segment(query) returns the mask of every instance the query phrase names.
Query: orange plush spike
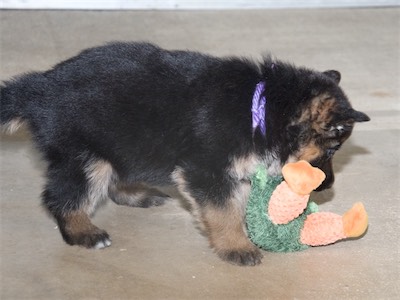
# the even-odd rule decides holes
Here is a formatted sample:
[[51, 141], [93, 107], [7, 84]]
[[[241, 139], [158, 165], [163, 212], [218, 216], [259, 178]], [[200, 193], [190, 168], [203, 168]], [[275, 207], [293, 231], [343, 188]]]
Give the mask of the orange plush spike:
[[363, 204], [360, 202], [358, 202], [353, 205], [353, 207], [343, 215], [343, 223], [344, 231], [347, 237], [358, 237], [362, 235], [366, 230], [368, 226], [368, 216], [365, 209]]
[[285, 165], [282, 169], [282, 173], [285, 180], [288, 184], [291, 189], [295, 192], [302, 195], [307, 195], [311, 193], [315, 189], [324, 181], [326, 177], [323, 171], [317, 168], [311, 166], [308, 162], [302, 160], [295, 163], [289, 163]]

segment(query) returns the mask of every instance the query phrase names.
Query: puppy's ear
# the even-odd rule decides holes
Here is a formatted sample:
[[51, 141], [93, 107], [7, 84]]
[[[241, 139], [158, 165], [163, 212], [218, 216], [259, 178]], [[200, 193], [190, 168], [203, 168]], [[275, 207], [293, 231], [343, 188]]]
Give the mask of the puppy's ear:
[[339, 122], [353, 121], [356, 122], [365, 122], [370, 120], [369, 116], [362, 112], [354, 110], [353, 108], [350, 108], [345, 111], [346, 112], [341, 113], [337, 113], [335, 119]]
[[339, 71], [333, 70], [329, 70], [322, 73], [324, 74], [332, 79], [333, 79], [338, 85], [341, 79], [341, 75]]
[[355, 109], [350, 109], [348, 113], [348, 117], [356, 122], [363, 122], [370, 121], [370, 120], [369, 116], [362, 112], [354, 110]]

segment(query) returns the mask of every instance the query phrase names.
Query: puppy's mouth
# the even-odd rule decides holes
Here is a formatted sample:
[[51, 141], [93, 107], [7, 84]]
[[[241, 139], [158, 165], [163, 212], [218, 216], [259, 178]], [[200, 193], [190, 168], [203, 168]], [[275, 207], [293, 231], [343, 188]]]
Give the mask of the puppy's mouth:
[[325, 173], [326, 177], [324, 181], [322, 183], [315, 191], [322, 191], [328, 189], [332, 187], [335, 179], [334, 176], [332, 162], [331, 158], [323, 163], [315, 163], [311, 162], [311, 165], [320, 169]]
[[326, 182], [326, 179], [315, 191], [319, 192], [322, 191], [327, 190], [325, 189], [330, 189], [333, 185], [333, 181], [331, 182]]

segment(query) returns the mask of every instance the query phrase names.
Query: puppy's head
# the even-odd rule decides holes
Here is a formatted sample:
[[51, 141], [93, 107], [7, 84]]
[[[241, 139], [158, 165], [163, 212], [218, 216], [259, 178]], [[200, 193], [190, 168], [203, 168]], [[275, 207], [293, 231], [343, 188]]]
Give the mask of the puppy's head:
[[317, 190], [323, 190], [331, 187], [334, 181], [334, 175], [332, 165], [332, 159], [335, 153], [350, 136], [355, 123], [369, 121], [369, 117], [364, 113], [354, 110], [351, 106], [346, 96], [338, 85], [341, 77], [339, 72], [335, 71], [326, 71], [317, 75], [312, 81], [309, 96], [300, 106], [287, 129], [291, 141], [296, 141], [292, 146], [292, 150], [288, 160], [294, 161], [299, 160], [305, 160], [309, 162], [314, 166], [320, 168], [326, 175], [326, 179]]

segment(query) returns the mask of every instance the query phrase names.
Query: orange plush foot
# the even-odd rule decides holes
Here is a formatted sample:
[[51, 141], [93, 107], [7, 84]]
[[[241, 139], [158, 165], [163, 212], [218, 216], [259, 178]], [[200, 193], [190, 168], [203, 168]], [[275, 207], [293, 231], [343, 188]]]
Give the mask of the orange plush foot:
[[363, 204], [360, 201], [354, 204], [352, 208], [343, 215], [343, 226], [346, 237], [358, 237], [362, 235], [366, 230], [368, 226], [368, 216], [365, 209]]

